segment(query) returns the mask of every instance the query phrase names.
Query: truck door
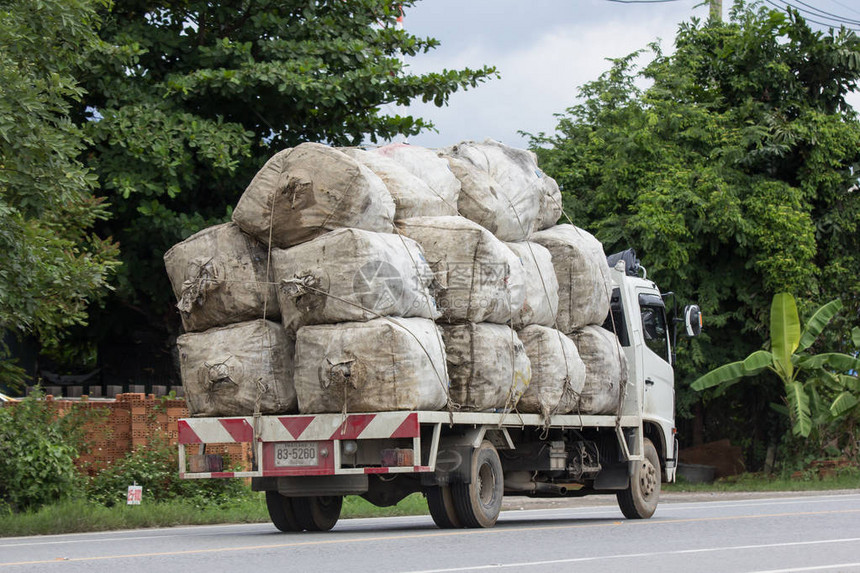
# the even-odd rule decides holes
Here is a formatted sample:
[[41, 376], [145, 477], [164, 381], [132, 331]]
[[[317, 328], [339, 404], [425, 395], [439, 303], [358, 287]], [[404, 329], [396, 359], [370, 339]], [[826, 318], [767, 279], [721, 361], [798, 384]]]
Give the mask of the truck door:
[[643, 335], [645, 346], [643, 351], [644, 397], [643, 410], [644, 418], [656, 421], [663, 426], [667, 437], [671, 437], [671, 430], [674, 426], [674, 381], [669, 334], [669, 326], [666, 319], [665, 306], [659, 293], [642, 289], [637, 289]]

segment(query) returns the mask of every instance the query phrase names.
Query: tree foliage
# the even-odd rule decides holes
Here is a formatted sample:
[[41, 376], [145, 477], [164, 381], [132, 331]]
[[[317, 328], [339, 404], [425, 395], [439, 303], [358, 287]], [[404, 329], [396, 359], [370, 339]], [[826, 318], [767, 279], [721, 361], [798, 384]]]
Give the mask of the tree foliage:
[[[843, 307], [839, 300], [834, 300], [817, 309], [802, 329], [794, 297], [788, 293], [776, 293], [771, 304], [769, 350], [757, 350], [741, 361], [727, 364], [705, 374], [692, 383], [691, 387], [698, 391], [714, 387], [724, 389], [746, 377], [755, 376], [766, 370], [776, 375], [784, 385], [784, 398], [794, 434], [806, 438], [815, 433], [817, 438], [826, 433], [830, 426], [856, 426], [856, 407], [860, 402], [860, 382], [856, 373], [860, 367], [860, 358], [845, 353], [827, 353], [811, 354], [807, 351], [821, 334], [824, 328]], [[854, 440], [853, 434], [842, 432], [843, 437]], [[855, 338], [860, 328], [854, 327]]]
[[46, 0], [36, 3], [14, 0], [0, 3], [0, 184], [0, 330], [37, 333], [45, 342], [52, 342], [64, 328], [85, 321], [87, 303], [102, 296], [116, 256], [114, 245], [91, 234], [92, 224], [108, 215], [103, 200], [93, 196], [97, 177], [76, 159], [84, 147], [84, 136], [69, 118], [71, 106], [84, 95], [74, 76], [74, 69], [97, 42], [95, 3], [87, 0]]
[[[856, 188], [856, 170], [860, 163], [860, 124], [843, 99], [860, 77], [860, 43], [851, 31], [815, 32], [794, 12], [783, 13], [738, 2], [728, 23], [691, 21], [680, 26], [671, 56], [652, 45], [653, 61], [640, 70], [634, 65], [640, 52], [614, 61], [610, 70], [580, 90], [581, 102], [560, 115], [556, 135], [532, 137], [543, 166], [562, 186], [566, 209], [577, 223], [596, 232], [609, 252], [635, 246], [652, 276], [658, 277], [662, 286], [700, 304], [707, 319], [707, 334], [693, 342], [680, 365], [687, 377], [755, 351], [754, 332], [765, 332], [769, 301], [776, 292], [794, 292], [803, 308], [815, 300], [840, 298], [847, 309], [829, 341], [835, 350], [846, 349], [848, 325], [857, 324], [860, 287], [856, 272], [860, 265], [860, 195]], [[733, 398], [750, 411], [737, 416], [747, 425], [779, 389], [763, 380], [760, 385], [743, 385], [744, 398]], [[682, 408], [698, 398], [682, 391], [678, 397]]]
[[35, 3], [23, 0], [8, 0], [0, 4], [0, 362], [0, 383], [18, 380], [22, 372], [3, 357], [7, 352], [1, 338], [8, 330], [18, 335], [33, 333], [47, 346], [56, 346], [65, 328], [86, 322], [88, 305], [104, 296], [118, 254], [111, 241], [98, 238], [92, 232], [93, 223], [108, 216], [104, 200], [93, 195], [97, 177], [77, 159], [85, 144], [83, 133], [69, 118], [72, 105], [83, 98], [83, 91], [73, 75], [76, 68], [97, 43], [95, 31], [97, 3], [89, 0], [45, 0]]
[[161, 323], [172, 315], [171, 293], [160, 258], [166, 249], [206, 225], [223, 220], [257, 170], [275, 152], [307, 140], [346, 145], [417, 133], [432, 126], [423, 120], [384, 112], [387, 104], [405, 105], [417, 98], [444, 106], [452, 92], [475, 86], [496, 74], [494, 68], [447, 70], [421, 75], [411, 74], [403, 61], [438, 46], [437, 40], [411, 35], [395, 26], [401, 7], [407, 11], [414, 1], [368, 0], [182, 0], [130, 0], [117, 3], [105, 18], [100, 34], [106, 46], [100, 57], [93, 57], [81, 73], [87, 94], [78, 111], [92, 141], [86, 156], [114, 205], [114, 218], [103, 230], [120, 238], [125, 269], [119, 289], [124, 307], [138, 309], [150, 322]]

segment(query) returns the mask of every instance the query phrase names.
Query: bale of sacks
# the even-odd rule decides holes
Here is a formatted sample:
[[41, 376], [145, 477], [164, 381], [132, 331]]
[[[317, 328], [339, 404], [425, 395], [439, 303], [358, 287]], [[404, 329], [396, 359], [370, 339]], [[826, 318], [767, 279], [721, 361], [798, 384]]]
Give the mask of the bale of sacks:
[[452, 171], [462, 186], [457, 207], [461, 214], [486, 228], [503, 241], [523, 241], [536, 229], [544, 183], [536, 174], [536, 161], [528, 151], [517, 150], [491, 140], [481, 143], [467, 141], [443, 150], [442, 154], [448, 161]]
[[556, 225], [563, 214], [562, 199], [560, 188], [557, 183], [553, 178], [548, 176], [538, 169], [537, 173], [543, 180], [543, 192], [541, 196], [538, 223], [538, 230], [547, 229]]
[[533, 242], [505, 243], [520, 260], [526, 278], [525, 282], [524, 301], [521, 309], [513, 317], [512, 325], [517, 329], [533, 324], [548, 326], [554, 326], [559, 304], [559, 284], [556, 277], [551, 254], [545, 247]]
[[620, 411], [622, 395], [622, 390], [627, 383], [627, 362], [621, 346], [615, 334], [597, 325], [588, 325], [571, 333], [570, 336], [575, 343], [585, 367], [585, 383], [581, 393], [579, 414], [615, 414]]
[[444, 195], [446, 188], [437, 190], [396, 160], [381, 153], [354, 148], [344, 148], [343, 152], [371, 170], [383, 181], [393, 199], [395, 207], [395, 220], [423, 216], [436, 216], [457, 215], [457, 187], [448, 187], [448, 193]]
[[383, 319], [379, 318], [370, 321], [301, 327], [297, 333], [294, 380], [300, 413], [363, 412], [407, 410], [440, 410], [447, 404], [448, 378], [445, 367], [445, 352], [437, 326], [429, 319], [415, 318]]
[[486, 323], [480, 324], [467, 323], [452, 325], [442, 325], [442, 329], [447, 355], [448, 372], [451, 380], [450, 399], [455, 408], [468, 411], [509, 411], [515, 408], [531, 380], [531, 366], [523, 344], [511, 328], [503, 325]]
[[490, 322], [502, 324], [509, 322], [522, 308], [525, 295], [525, 278], [521, 262], [506, 245], [481, 226], [463, 217], [418, 217], [397, 222], [402, 234], [417, 241], [423, 249], [428, 262], [434, 273], [437, 285], [437, 306], [442, 314], [440, 320], [447, 323], [468, 322]]
[[267, 273], [267, 256], [266, 247], [254, 238], [244, 233], [234, 223], [226, 223], [202, 230], [168, 250], [164, 256], [165, 265], [177, 301], [184, 329], [188, 332], [205, 330], [210, 328], [263, 317], [264, 310], [267, 318], [277, 318], [279, 314], [277, 297], [271, 273]]
[[533, 234], [531, 240], [544, 246], [550, 251], [559, 285], [559, 302], [556, 327], [566, 334], [590, 324], [602, 324], [609, 313], [611, 290], [610, 272], [601, 243], [588, 232], [569, 224], [563, 224]]
[[423, 147], [400, 143], [395, 143], [377, 148], [371, 152], [393, 160], [425, 183], [442, 201], [451, 212], [442, 213], [438, 215], [456, 215], [460, 189], [460, 183], [451, 171], [447, 161], [437, 156], [436, 152]]
[[327, 146], [315, 143], [304, 143], [294, 148], [283, 150], [272, 157], [255, 176], [241, 197], [233, 213], [233, 221], [245, 231], [271, 246], [284, 248], [296, 245], [338, 228], [351, 227], [380, 232], [393, 232], [394, 203], [383, 181], [369, 169], [342, 152]]
[[182, 379], [189, 411], [192, 416], [224, 416], [247, 415], [254, 413], [258, 404], [261, 414], [293, 413], [297, 411], [296, 394], [293, 385], [293, 357], [294, 343], [279, 323], [260, 319], [208, 330], [204, 332], [183, 334], [177, 338]]
[[524, 413], [537, 413], [547, 418], [552, 415], [570, 413], [578, 410], [586, 376], [586, 368], [573, 341], [558, 330], [538, 325], [531, 325], [518, 330], [518, 335], [530, 360], [532, 376], [530, 384], [521, 398], [517, 407], [518, 411]]
[[392, 234], [377, 233], [356, 229], [339, 229], [287, 250], [275, 249], [272, 253], [274, 275], [279, 286], [277, 294], [285, 328], [293, 331], [305, 325], [358, 321], [365, 321], [382, 316], [394, 316], [435, 318], [439, 315], [429, 289], [433, 275], [420, 247], [413, 239]]

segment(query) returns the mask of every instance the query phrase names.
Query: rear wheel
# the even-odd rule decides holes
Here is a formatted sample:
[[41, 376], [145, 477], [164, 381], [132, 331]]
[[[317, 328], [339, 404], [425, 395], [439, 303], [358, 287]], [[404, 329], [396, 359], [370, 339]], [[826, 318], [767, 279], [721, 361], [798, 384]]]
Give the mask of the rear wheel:
[[297, 520], [293, 508], [291, 498], [282, 495], [276, 491], [266, 491], [266, 503], [269, 515], [272, 522], [276, 528], [283, 532], [290, 532], [301, 531], [302, 529]]
[[653, 443], [648, 439], [644, 439], [644, 459], [636, 463], [633, 474], [630, 479], [630, 483], [627, 489], [617, 492], [617, 499], [622, 513], [629, 519], [646, 519], [651, 517], [654, 513], [658, 504], [661, 490], [661, 469], [659, 457]]
[[427, 498], [429, 511], [433, 520], [438, 527], [445, 529], [463, 527], [457, 514], [452, 492], [450, 486], [435, 486], [427, 489], [425, 493]]
[[460, 519], [462, 526], [472, 528], [482, 527], [488, 528], [494, 525], [500, 513], [504, 489], [502, 468], [498, 454], [494, 446], [488, 441], [484, 441], [481, 446], [473, 451], [471, 459], [471, 480], [469, 484], [456, 483], [451, 486], [451, 490], [456, 512]]
[[327, 531], [333, 528], [339, 518], [342, 506], [343, 496], [313, 496], [309, 497], [300, 497], [292, 498], [292, 503], [296, 519], [301, 528], [310, 531]]

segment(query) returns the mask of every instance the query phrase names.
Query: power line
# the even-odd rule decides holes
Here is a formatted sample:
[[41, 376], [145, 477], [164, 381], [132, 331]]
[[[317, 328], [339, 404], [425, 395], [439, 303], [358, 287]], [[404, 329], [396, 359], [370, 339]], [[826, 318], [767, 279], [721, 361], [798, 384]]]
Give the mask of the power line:
[[830, 0], [834, 3], [840, 6], [858, 14], [860, 14], [860, 12], [856, 9], [846, 5], [841, 2], [837, 0]]
[[825, 11], [810, 5], [800, 0], [790, 0], [807, 7], [811, 10], [817, 12], [824, 17], [830, 19], [836, 19], [834, 20], [839, 21], [856, 25], [860, 25], [860, 21], [850, 19]]
[[[791, 8], [800, 13], [804, 12], [808, 14], [810, 13], [814, 16], [819, 17], [829, 18], [825, 16], [821, 16], [793, 5], [788, 0], [783, 0], [784, 5], [777, 4], [771, 0], [765, 0], [765, 2], [781, 11]], [[812, 18], [805, 14], [800, 14], [806, 21], [826, 27], [831, 28], [837, 27], [837, 25], [832, 22], [824, 22]], [[860, 31], [860, 29], [856, 28], [855, 24], [840, 20], [836, 20], [838, 24], [850, 30], [856, 31]]]

